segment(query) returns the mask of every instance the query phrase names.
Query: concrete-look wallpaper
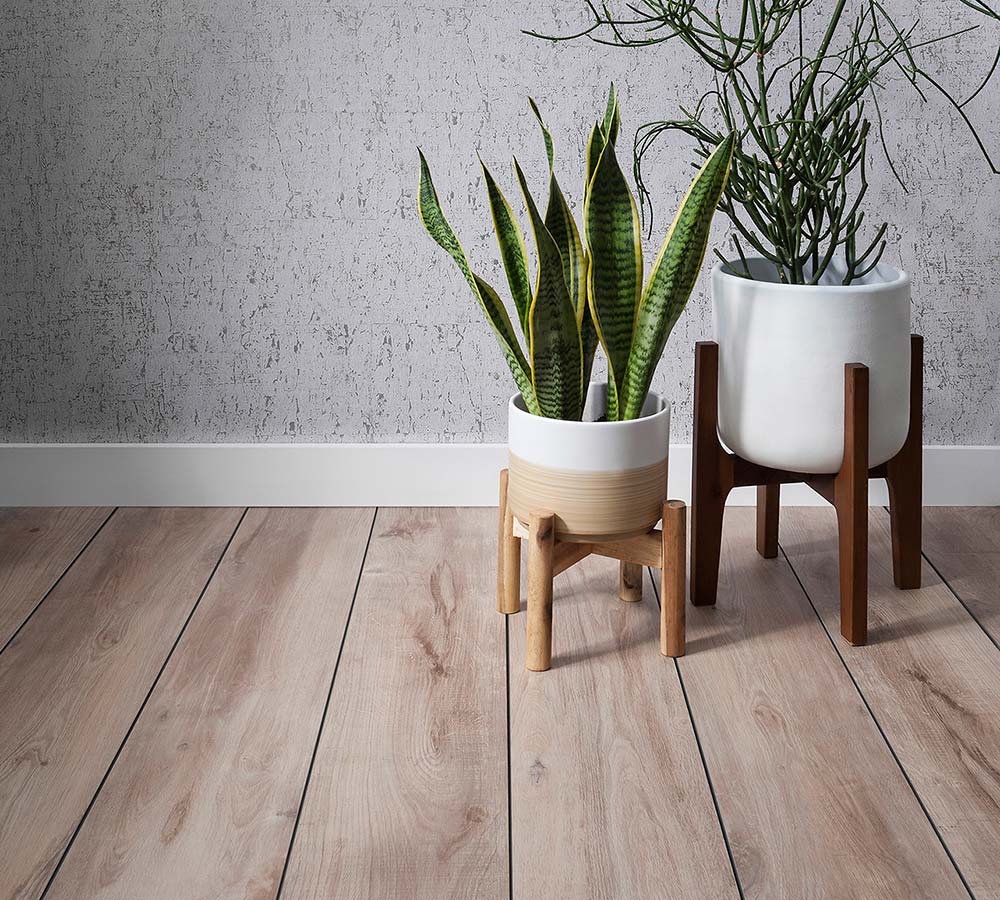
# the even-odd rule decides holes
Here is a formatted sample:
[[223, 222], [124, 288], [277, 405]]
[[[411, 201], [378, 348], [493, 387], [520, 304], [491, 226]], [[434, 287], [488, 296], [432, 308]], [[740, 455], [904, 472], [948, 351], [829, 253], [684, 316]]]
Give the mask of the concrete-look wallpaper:
[[[517, 195], [508, 160], [516, 151], [538, 195], [544, 197], [545, 154], [525, 97], [535, 96], [555, 136], [558, 172], [579, 215], [584, 139], [611, 79], [621, 86], [624, 162], [637, 124], [675, 114], [679, 103], [698, 96], [708, 77], [679, 46], [623, 51], [586, 42], [554, 45], [521, 34], [526, 27], [568, 30], [584, 21], [583, 5], [575, 2], [370, 3], [359, 0], [89, 0], [7, 0], [0, 28], [0, 441], [504, 441], [512, 382], [488, 328], [454, 265], [421, 229], [414, 207], [419, 144], [433, 167], [442, 201], [480, 272], [503, 287], [475, 152], [491, 164], [511, 199]], [[901, 192], [877, 153], [871, 170], [873, 213], [890, 221], [888, 259], [912, 272], [915, 328], [927, 337], [927, 442], [941, 444], [1000, 444], [1000, 188], [959, 119], [937, 98], [921, 104], [907, 86], [890, 82], [883, 109], [888, 137], [910, 191]], [[705, 275], [667, 348], [655, 385], [675, 401], [674, 439], [690, 440], [692, 343], [711, 332]], [[647, 255], [654, 254], [688, 178], [689, 147], [679, 140], [662, 146], [648, 168], [658, 214]], [[928, 64], [964, 96], [988, 69], [998, 32], [985, 26], [947, 53], [935, 50]], [[962, 15], [954, 0], [891, 0], [902, 23], [920, 13], [931, 32], [952, 28]], [[967, 107], [996, 158], [1000, 158], [1000, 90], [996, 81]]]

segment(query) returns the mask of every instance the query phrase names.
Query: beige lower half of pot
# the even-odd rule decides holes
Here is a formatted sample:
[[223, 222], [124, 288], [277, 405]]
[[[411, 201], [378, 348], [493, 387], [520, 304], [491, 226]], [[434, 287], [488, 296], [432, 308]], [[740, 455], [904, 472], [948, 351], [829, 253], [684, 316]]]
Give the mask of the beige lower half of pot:
[[528, 462], [510, 453], [508, 502], [515, 517], [527, 525], [532, 514], [554, 514], [558, 539], [566, 541], [610, 541], [647, 533], [659, 521], [666, 496], [667, 459], [649, 466], [622, 471], [577, 471], [540, 466]]

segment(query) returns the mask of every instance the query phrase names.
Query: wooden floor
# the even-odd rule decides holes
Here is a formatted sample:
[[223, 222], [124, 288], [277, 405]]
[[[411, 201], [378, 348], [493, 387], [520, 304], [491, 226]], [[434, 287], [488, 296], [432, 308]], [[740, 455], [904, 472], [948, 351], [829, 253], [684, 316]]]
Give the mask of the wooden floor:
[[119, 509], [0, 510], [0, 900], [360, 898], [568, 898], [790, 898], [1000, 898], [1000, 509], [926, 509], [924, 588], [902, 593], [892, 587], [887, 515], [871, 510], [871, 642], [853, 649], [839, 635], [834, 513], [824, 509], [783, 509], [778, 559], [763, 560], [754, 552], [753, 509], [728, 510], [717, 608], [688, 610], [688, 655], [676, 662], [659, 656], [655, 582], [647, 578], [643, 603], [619, 602], [616, 563], [592, 557], [556, 579], [553, 669], [540, 675], [524, 671], [524, 614], [506, 619], [495, 612], [495, 511], [467, 509]]

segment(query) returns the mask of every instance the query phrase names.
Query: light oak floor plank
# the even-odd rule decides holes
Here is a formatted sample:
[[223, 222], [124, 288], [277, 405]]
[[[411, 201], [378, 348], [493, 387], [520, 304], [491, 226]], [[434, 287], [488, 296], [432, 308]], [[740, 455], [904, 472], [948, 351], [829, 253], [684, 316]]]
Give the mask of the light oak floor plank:
[[112, 508], [0, 508], [0, 649], [5, 645], [105, 521]]
[[681, 671], [746, 898], [803, 898], [941, 900], [969, 895], [784, 558], [764, 561], [754, 550], [755, 510], [731, 507], [726, 513], [718, 606], [688, 610], [688, 655], [680, 660]]
[[115, 514], [0, 657], [0, 898], [37, 899], [112, 761], [241, 516], [239, 510], [203, 509], [120, 509]]
[[899, 591], [893, 586], [888, 514], [882, 509], [872, 509], [869, 524], [869, 646], [853, 648], [839, 636], [838, 558], [836, 516], [832, 509], [789, 509], [782, 512], [780, 543], [866, 700], [977, 900], [1000, 900], [1000, 653], [927, 563], [923, 566], [921, 590]]
[[408, 900], [452, 898], [495, 900], [508, 897], [505, 664], [504, 619], [495, 612], [496, 512], [484, 509], [380, 509], [281, 893], [281, 900], [370, 900]]
[[659, 614], [654, 593], [646, 580], [642, 603], [624, 603], [618, 599], [618, 562], [590, 557], [555, 579], [553, 610], [553, 669], [539, 674], [525, 671], [525, 615], [510, 618], [512, 842], [514, 897], [529, 899], [548, 897], [585, 898], [737, 898], [738, 890], [674, 663], [659, 653]]
[[275, 896], [372, 523], [373, 509], [253, 509], [247, 514], [124, 749], [53, 882], [48, 900], [124, 898], [150, 900], [183, 900], [195, 898], [269, 900]]
[[924, 509], [924, 554], [996, 644], [1000, 646], [1000, 508], [996, 507], [930, 507]]

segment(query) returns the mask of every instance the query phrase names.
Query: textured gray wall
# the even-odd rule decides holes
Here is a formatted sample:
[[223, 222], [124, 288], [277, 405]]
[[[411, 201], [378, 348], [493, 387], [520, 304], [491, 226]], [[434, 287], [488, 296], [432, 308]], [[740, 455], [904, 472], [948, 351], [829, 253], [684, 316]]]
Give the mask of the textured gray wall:
[[[577, 3], [483, 3], [253, 2], [4, 0], [0, 63], [0, 440], [15, 441], [494, 441], [505, 439], [504, 401], [513, 387], [491, 336], [457, 271], [420, 228], [414, 209], [417, 144], [425, 148], [446, 206], [476, 265], [495, 285], [505, 285], [489, 231], [475, 152], [492, 164], [512, 199], [516, 193], [507, 162], [515, 149], [541, 195], [545, 158], [524, 98], [533, 93], [554, 131], [563, 186], [579, 202], [583, 137], [611, 78], [622, 85], [625, 147], [637, 124], [693, 97], [706, 78], [680, 49], [621, 51], [584, 43], [554, 46], [520, 35], [523, 26], [570, 27], [581, 20]], [[933, 443], [1000, 444], [1000, 318], [996, 288], [1000, 255], [1000, 178], [991, 178], [957, 119], [936, 99], [923, 107], [908, 91], [893, 91], [884, 111], [912, 192], [903, 195], [875, 164], [873, 200], [892, 224], [890, 258], [913, 273], [916, 326], [928, 337], [928, 440]], [[692, 343], [710, 331], [704, 277], [662, 363], [656, 384], [677, 402], [674, 437], [689, 440]], [[688, 176], [679, 143], [656, 158], [657, 244]], [[936, 66], [965, 92], [988, 63], [998, 32], [966, 38], [960, 53]], [[983, 136], [1000, 158], [999, 91], [994, 85], [968, 109], [986, 122]], [[932, 27], [947, 28], [954, 1], [920, 5]], [[895, 0], [888, 5], [909, 20], [914, 4]]]

